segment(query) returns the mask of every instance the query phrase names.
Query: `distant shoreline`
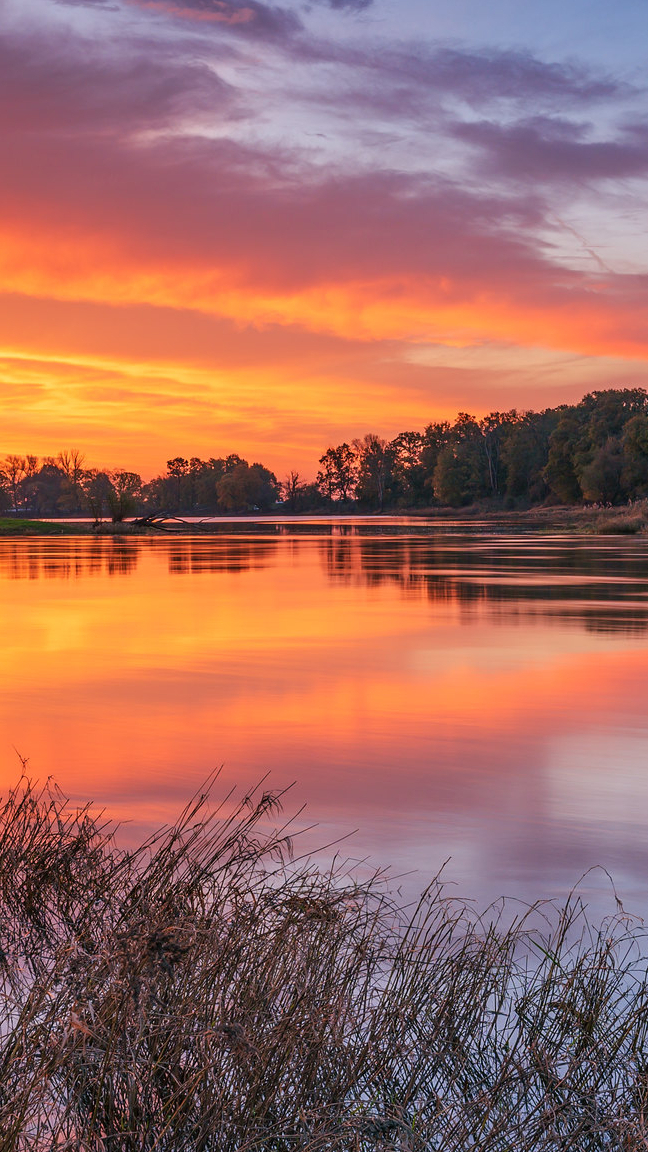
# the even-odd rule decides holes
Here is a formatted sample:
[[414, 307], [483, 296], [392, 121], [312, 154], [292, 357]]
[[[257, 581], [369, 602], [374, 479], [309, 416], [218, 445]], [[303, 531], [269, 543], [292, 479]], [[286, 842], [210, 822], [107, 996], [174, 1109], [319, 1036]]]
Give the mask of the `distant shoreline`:
[[215, 533], [230, 524], [233, 530], [244, 525], [336, 524], [348, 521], [362, 521], [365, 525], [399, 523], [409, 520], [440, 524], [458, 521], [467, 525], [489, 525], [547, 532], [569, 532], [588, 535], [648, 535], [648, 498], [632, 504], [607, 508], [574, 506], [538, 507], [527, 510], [504, 510], [477, 504], [461, 508], [410, 509], [397, 513], [361, 513], [349, 511], [330, 514], [297, 513], [293, 514], [269, 513], [232, 515], [200, 519], [190, 514], [169, 515], [168, 520], [154, 524], [139, 523], [130, 520], [117, 523], [106, 521], [96, 524], [89, 519], [53, 518], [42, 520], [10, 516], [0, 517], [0, 537], [53, 536], [144, 536], [209, 534], [212, 527]]

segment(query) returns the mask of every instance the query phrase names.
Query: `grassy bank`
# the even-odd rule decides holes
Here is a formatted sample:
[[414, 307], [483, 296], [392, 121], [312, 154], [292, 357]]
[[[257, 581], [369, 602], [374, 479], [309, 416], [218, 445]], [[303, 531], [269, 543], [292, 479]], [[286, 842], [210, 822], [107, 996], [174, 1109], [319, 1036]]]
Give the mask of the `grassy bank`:
[[41, 521], [9, 517], [0, 517], [0, 536], [59, 535], [64, 533], [67, 526], [60, 524]]
[[[648, 498], [625, 505], [612, 507], [582, 506], [545, 506], [522, 510], [510, 510], [499, 507], [492, 502], [481, 503], [458, 509], [442, 507], [408, 509], [370, 516], [378, 524], [394, 516], [408, 516], [427, 522], [461, 521], [469, 525], [479, 522], [517, 530], [570, 533], [592, 535], [608, 534], [629, 535], [648, 533]], [[222, 530], [222, 525], [214, 525], [209, 522], [186, 523], [180, 515], [147, 519], [140, 523], [103, 521], [99, 524], [71, 520], [63, 521], [44, 521], [0, 516], [0, 536], [55, 535], [118, 535], [201, 534]], [[227, 518], [231, 531], [247, 530], [253, 522], [271, 527], [278, 516], [282, 519], [285, 513], [259, 515], [253, 520], [246, 516]], [[319, 518], [326, 524], [331, 513], [294, 515], [295, 523], [317, 523]], [[339, 515], [351, 518], [368, 514], [347, 509]]]
[[169, 828], [129, 854], [117, 849], [109, 827], [89, 811], [73, 812], [59, 793], [20, 786], [0, 810], [0, 1148], [5, 1152], [45, 1149], [128, 1152], [368, 1152], [375, 1149], [511, 1152], [644, 1148], [648, 1137], [648, 1000], [643, 933], [622, 915], [596, 930], [573, 900], [561, 911], [537, 910], [508, 927], [493, 913], [480, 918], [433, 885], [415, 910], [403, 910], [389, 898], [380, 876], [365, 884], [291, 860], [286, 831], [268, 831], [281, 799], [262, 790], [210, 812], [202, 796]]

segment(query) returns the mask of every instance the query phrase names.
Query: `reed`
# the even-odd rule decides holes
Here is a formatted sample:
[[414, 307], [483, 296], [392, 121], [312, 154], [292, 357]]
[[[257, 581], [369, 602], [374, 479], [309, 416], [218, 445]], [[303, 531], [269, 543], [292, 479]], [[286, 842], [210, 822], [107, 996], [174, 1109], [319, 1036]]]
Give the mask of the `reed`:
[[38, 789], [23, 780], [0, 809], [0, 1151], [5, 1152], [293, 1152], [364, 1152], [373, 1149], [516, 1152], [535, 1150], [634, 1150], [648, 1147], [648, 992], [643, 929], [621, 913], [595, 929], [575, 896], [560, 910], [538, 905], [512, 922], [499, 906], [479, 917], [433, 882], [415, 909], [403, 910], [391, 899], [382, 875], [361, 884], [334, 867], [326, 872], [291, 858], [290, 826], [269, 831], [283, 798], [262, 789], [212, 805], [208, 789], [187, 807], [173, 827], [162, 829], [134, 851], [119, 850], [112, 827], [89, 808], [76, 812], [55, 788]]

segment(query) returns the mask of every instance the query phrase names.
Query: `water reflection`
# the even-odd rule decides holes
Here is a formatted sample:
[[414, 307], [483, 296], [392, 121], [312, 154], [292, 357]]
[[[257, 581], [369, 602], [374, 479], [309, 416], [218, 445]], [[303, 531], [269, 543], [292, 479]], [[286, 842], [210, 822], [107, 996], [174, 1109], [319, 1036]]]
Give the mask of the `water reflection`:
[[54, 540], [46, 538], [31, 537], [25, 540], [8, 538], [0, 540], [0, 579], [19, 580], [60, 579], [69, 580], [90, 577], [128, 575], [136, 569], [140, 553], [139, 541], [117, 537], [106, 539], [82, 539], [71, 537]]
[[269, 541], [265, 539], [214, 541], [184, 539], [173, 543], [168, 549], [169, 573], [177, 575], [226, 572], [230, 573], [245, 572], [251, 569], [265, 568], [272, 561], [278, 545], [277, 541]]
[[405, 599], [421, 597], [433, 604], [457, 603], [467, 624], [486, 609], [494, 623], [524, 622], [535, 616], [578, 623], [595, 632], [642, 634], [648, 627], [648, 548], [644, 542], [498, 535], [413, 531], [371, 533], [369, 525], [343, 524], [322, 526], [314, 523], [294, 531], [292, 526], [275, 525], [275, 537], [241, 535], [172, 539], [119, 537], [6, 540], [0, 541], [0, 578], [15, 580], [64, 579], [132, 575], [145, 552], [162, 556], [171, 575], [238, 573], [299, 562], [301, 551], [316, 542], [328, 580], [337, 586], [374, 588], [392, 584]]
[[223, 783], [249, 784], [267, 769], [278, 786], [296, 780], [295, 805], [304, 799], [321, 826], [311, 843], [359, 828], [349, 850], [400, 870], [419, 869], [414, 888], [450, 857], [449, 875], [478, 900], [512, 891], [532, 897], [560, 893], [590, 864], [606, 864], [629, 895], [642, 893], [648, 861], [648, 719], [646, 715], [648, 584], [647, 543], [449, 532], [370, 536], [346, 524], [344, 532], [179, 538], [12, 540], [0, 541], [0, 738], [2, 783], [15, 781], [15, 746], [42, 778], [51, 773], [80, 800], [92, 796], [136, 829], [171, 815], [216, 764], [224, 764]]
[[489, 608], [494, 622], [522, 621], [537, 614], [549, 618], [557, 616], [579, 621], [593, 631], [639, 633], [648, 628], [648, 576], [646, 566], [648, 551], [644, 543], [618, 546], [581, 539], [542, 541], [499, 536], [487, 538], [440, 536], [436, 538], [378, 539], [347, 538], [322, 540], [321, 548], [326, 572], [333, 582], [377, 587], [385, 583], [395, 583], [406, 597], [423, 596], [433, 603], [454, 601], [461, 605], [466, 622], [470, 622], [478, 609]]

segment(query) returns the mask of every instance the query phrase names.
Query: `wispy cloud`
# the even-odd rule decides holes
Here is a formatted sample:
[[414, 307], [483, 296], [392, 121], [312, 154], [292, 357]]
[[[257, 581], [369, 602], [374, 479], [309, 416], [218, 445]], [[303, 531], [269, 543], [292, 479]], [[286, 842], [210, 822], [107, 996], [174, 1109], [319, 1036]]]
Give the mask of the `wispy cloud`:
[[267, 36], [285, 35], [297, 31], [301, 26], [301, 22], [295, 13], [285, 8], [262, 3], [258, 0], [125, 0], [130, 4], [149, 11], [161, 13], [174, 18], [222, 25], [233, 31], [252, 33]]
[[359, 11], [372, 6], [373, 0], [319, 0], [333, 9], [353, 11]]
[[[527, 51], [483, 49], [479, 51], [424, 44], [401, 43], [394, 46], [340, 43], [305, 38], [293, 50], [312, 61], [335, 63], [347, 71], [348, 86], [356, 91], [358, 101], [370, 107], [377, 98], [382, 110], [390, 106], [396, 117], [416, 100], [424, 107], [443, 96], [461, 100], [471, 107], [480, 108], [504, 101], [545, 109], [552, 109], [613, 99], [628, 94], [629, 85], [588, 67], [571, 62], [546, 62]], [[329, 94], [332, 100], [348, 98], [347, 87], [343, 86], [342, 92]]]

